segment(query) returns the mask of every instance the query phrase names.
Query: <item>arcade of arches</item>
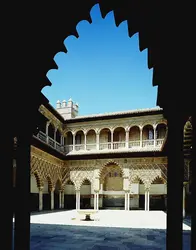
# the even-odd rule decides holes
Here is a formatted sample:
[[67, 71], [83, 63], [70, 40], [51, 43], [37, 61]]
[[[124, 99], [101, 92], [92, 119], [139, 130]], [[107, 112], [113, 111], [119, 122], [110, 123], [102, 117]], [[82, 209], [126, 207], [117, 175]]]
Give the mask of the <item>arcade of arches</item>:
[[131, 209], [143, 209], [148, 211], [153, 209], [162, 210], [166, 210], [166, 173], [167, 161], [166, 157], [147, 158], [110, 159], [88, 160], [77, 160], [63, 161], [31, 145], [31, 208], [34, 212], [35, 210], [72, 209], [77, 209], [90, 208], [99, 209], [110, 208], [130, 210]]

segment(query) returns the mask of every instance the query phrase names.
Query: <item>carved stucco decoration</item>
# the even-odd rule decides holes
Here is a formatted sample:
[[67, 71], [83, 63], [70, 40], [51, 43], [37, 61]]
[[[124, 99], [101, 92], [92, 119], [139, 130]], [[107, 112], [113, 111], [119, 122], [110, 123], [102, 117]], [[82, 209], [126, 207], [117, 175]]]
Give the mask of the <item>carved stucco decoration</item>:
[[130, 167], [130, 171], [129, 184], [131, 189], [131, 184], [137, 179], [141, 179], [144, 184], [145, 188], [149, 190], [152, 183], [158, 177], [166, 181], [166, 175], [163, 171], [163, 169], [166, 169], [166, 165], [160, 164], [138, 164]]
[[99, 172], [99, 177], [101, 177], [101, 174], [104, 169], [105, 168], [110, 165], [114, 166], [113, 165], [119, 166], [118, 167], [121, 169], [122, 173], [123, 178], [125, 175], [123, 167], [123, 163], [122, 165], [123, 161], [121, 159], [117, 159], [113, 160], [114, 159], [109, 159], [107, 160], [102, 160], [100, 161]]
[[37, 179], [39, 180], [39, 186], [43, 186], [44, 182], [48, 181], [51, 189], [54, 189], [56, 183], [59, 179], [63, 190], [68, 179], [70, 179], [74, 184], [76, 190], [80, 190], [80, 188], [84, 180], [87, 179], [90, 181], [93, 187], [97, 189], [97, 185], [96, 179], [101, 180], [106, 172], [107, 169], [110, 170], [113, 168], [119, 168], [122, 174], [122, 177], [129, 180], [129, 187], [131, 187], [131, 183], [137, 178], [141, 179], [144, 182], [145, 188], [149, 188], [155, 178], [159, 177], [163, 179], [166, 183], [167, 177], [167, 157], [161, 157], [153, 158], [155, 157], [145, 158], [138, 158], [106, 159], [84, 160], [79, 160], [63, 161], [45, 152], [34, 147], [31, 147], [31, 174], [35, 174]]
[[44, 185], [45, 180], [46, 181], [50, 182], [49, 183], [50, 188], [55, 188], [56, 182], [59, 180], [62, 187], [62, 171], [63, 161], [59, 160], [58, 158], [54, 157], [49, 154], [34, 147], [31, 147], [31, 175], [38, 173], [38, 175], [40, 179], [41, 185]]
[[70, 180], [74, 183], [75, 187], [76, 190], [80, 190], [80, 188], [82, 184], [85, 179], [89, 180], [91, 183], [91, 184], [93, 183], [94, 175], [94, 168], [90, 167], [77, 167], [73, 168], [73, 166], [70, 170]]
[[37, 148], [33, 146], [31, 146], [31, 155], [34, 155], [43, 159], [48, 160], [48, 161], [53, 163], [54, 164], [61, 166], [64, 166], [65, 162], [64, 164], [64, 161], [61, 160], [54, 156], [53, 156], [50, 154]]

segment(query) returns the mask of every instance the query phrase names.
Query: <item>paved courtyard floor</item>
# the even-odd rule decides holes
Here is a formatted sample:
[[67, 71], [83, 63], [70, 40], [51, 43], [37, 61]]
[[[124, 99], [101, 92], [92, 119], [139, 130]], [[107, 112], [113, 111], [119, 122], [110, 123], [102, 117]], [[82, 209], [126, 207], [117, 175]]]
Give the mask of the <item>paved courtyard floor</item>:
[[[77, 210], [72, 210], [68, 211], [64, 211], [31, 215], [31, 250], [55, 250], [80, 249], [84, 250], [88, 249], [99, 250], [125, 250], [129, 249], [134, 250], [161, 250], [166, 249], [166, 214], [161, 211], [151, 211], [147, 212], [143, 211], [104, 210], [101, 210], [95, 215], [91, 217], [96, 221], [82, 221], [82, 216], [78, 217]], [[187, 218], [183, 224], [183, 250], [190, 250], [190, 220]]]

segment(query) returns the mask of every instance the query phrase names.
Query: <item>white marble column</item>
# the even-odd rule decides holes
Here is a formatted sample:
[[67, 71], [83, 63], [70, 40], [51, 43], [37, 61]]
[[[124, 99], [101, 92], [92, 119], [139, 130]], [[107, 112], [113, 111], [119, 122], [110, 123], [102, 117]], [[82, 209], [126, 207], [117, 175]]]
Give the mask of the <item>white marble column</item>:
[[128, 191], [127, 196], [127, 210], [131, 209], [130, 208], [130, 193]]
[[59, 207], [61, 210], [62, 204], [62, 191], [59, 191]]
[[96, 191], [94, 193], [94, 209], [97, 210], [99, 209], [99, 193], [100, 192]]
[[99, 208], [99, 192], [95, 191], [94, 192], [94, 210], [98, 210]]
[[87, 139], [86, 136], [87, 136], [85, 132], [84, 134], [84, 150], [86, 150], [86, 143]]
[[147, 195], [147, 191], [145, 189], [145, 205], [144, 210], [147, 211], [147, 203], [148, 201], [147, 198], [148, 200]]
[[111, 147], [108, 148], [113, 149], [113, 130], [111, 130]]
[[96, 210], [96, 192], [94, 190], [94, 210]]
[[156, 127], [154, 127], [154, 147], [156, 147]]
[[50, 124], [50, 122], [47, 122], [46, 125], [46, 142], [49, 143], [48, 129], [48, 128]]
[[61, 196], [62, 194], [61, 203], [61, 208], [64, 208], [64, 191], [62, 191]]
[[142, 147], [142, 128], [140, 128], [140, 147]]
[[43, 209], [43, 193], [42, 188], [39, 188], [39, 211], [42, 211]]
[[75, 134], [73, 134], [73, 151], [75, 151]]
[[99, 133], [97, 133], [96, 136], [96, 149], [99, 150]]
[[99, 210], [99, 192], [97, 192], [97, 210]]
[[80, 210], [80, 190], [76, 190], [76, 210]]
[[127, 192], [125, 190], [125, 210], [127, 210]]
[[126, 130], [126, 134], [125, 139], [126, 137], [125, 142], [125, 147], [128, 148], [129, 148], [129, 130]]
[[50, 194], [51, 202], [51, 210], [55, 209], [54, 208], [54, 190], [51, 190]]
[[149, 189], [145, 189], [145, 211], [149, 211], [150, 201]]
[[183, 217], [184, 219], [186, 215], [185, 210], [185, 197], [186, 193], [185, 184], [183, 184]]
[[147, 207], [147, 211], [151, 210], [150, 209], [150, 200], [149, 189], [147, 192], [147, 202], [148, 200]]

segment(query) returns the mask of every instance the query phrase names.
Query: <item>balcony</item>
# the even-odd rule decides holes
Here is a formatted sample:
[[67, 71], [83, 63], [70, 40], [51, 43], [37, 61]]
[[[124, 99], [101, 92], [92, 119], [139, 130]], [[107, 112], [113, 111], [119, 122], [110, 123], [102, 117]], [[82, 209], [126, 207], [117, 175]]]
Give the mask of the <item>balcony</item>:
[[96, 144], [97, 143], [91, 144], [83, 144], [69, 145], [65, 145], [65, 153], [70, 155], [72, 154], [99, 153], [123, 152], [127, 152], [148, 151], [157, 151], [161, 150], [162, 144], [163, 146], [164, 139], [157, 139], [155, 140], [132, 141], [127, 142], [123, 141], [117, 142], [110, 143], [112, 142], [108, 142]]
[[160, 151], [164, 141], [164, 138], [160, 139], [146, 140], [139, 141], [141, 140], [124, 141], [106, 142], [86, 144], [79, 144], [61, 145], [61, 144], [45, 134], [45, 133], [42, 132], [40, 130], [36, 137], [43, 142], [47, 144], [51, 147], [57, 150], [57, 151], [66, 155], [69, 154], [73, 155], [71, 154], [101, 153], [122, 152], [127, 152], [148, 151]]
[[35, 135], [34, 137], [38, 138], [38, 139], [46, 144], [47, 144], [51, 147], [55, 149], [59, 152], [65, 154], [64, 146], [61, 145], [61, 144], [50, 137], [46, 135], [46, 134], [41, 131], [39, 131], [36, 137]]

